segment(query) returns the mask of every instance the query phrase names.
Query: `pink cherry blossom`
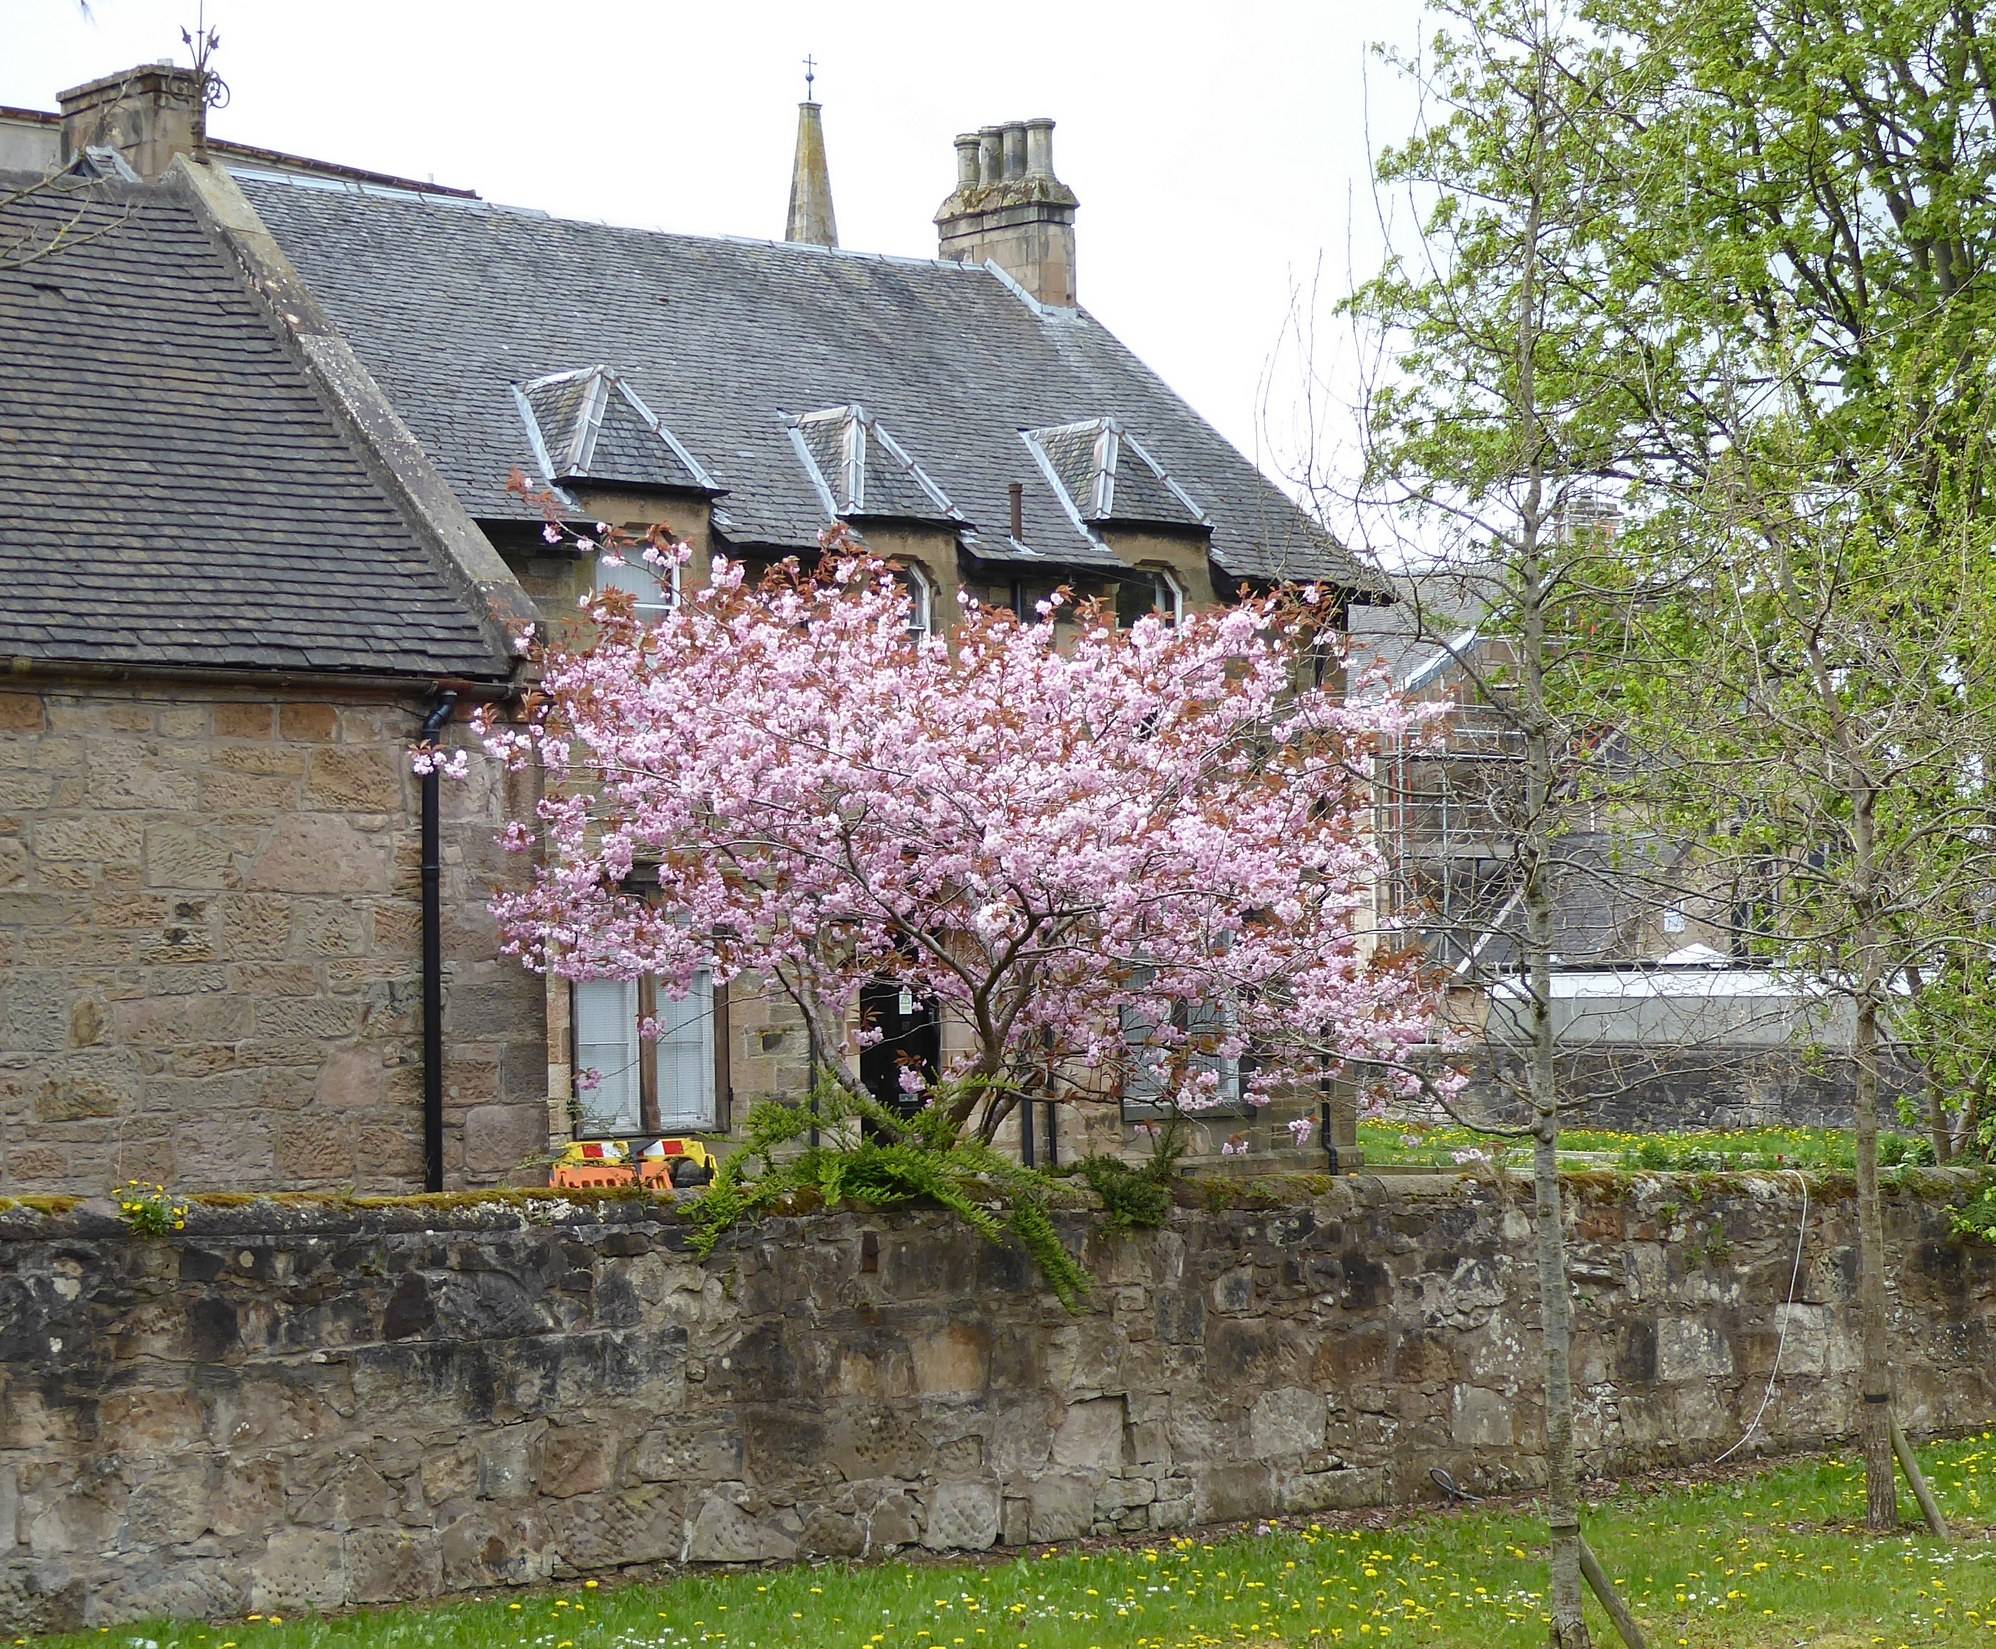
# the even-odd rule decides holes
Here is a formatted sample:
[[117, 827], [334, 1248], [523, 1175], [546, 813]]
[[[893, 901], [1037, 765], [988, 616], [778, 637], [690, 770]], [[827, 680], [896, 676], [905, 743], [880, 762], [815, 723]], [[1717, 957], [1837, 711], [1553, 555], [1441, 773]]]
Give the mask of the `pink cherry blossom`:
[[[834, 1079], [858, 1090], [862, 990], [884, 979], [943, 1012], [961, 1049], [930, 1088], [916, 1071], [906, 1083], [986, 1139], [1023, 1098], [1112, 1103], [1134, 1075], [1154, 1102], [1198, 1112], [1239, 1094], [1256, 1103], [1359, 1062], [1397, 1091], [1412, 1091], [1408, 1052], [1434, 1040], [1437, 992], [1409, 935], [1379, 928], [1368, 766], [1382, 738], [1418, 734], [1425, 714], [1380, 693], [1356, 701], [1311, 684], [1342, 643], [1324, 593], [1257, 595], [1227, 609], [1119, 626], [1100, 603], [1054, 598], [1025, 620], [968, 600], [945, 644], [910, 637], [910, 600], [898, 570], [835, 530], [815, 572], [788, 562], [757, 581], [728, 559], [656, 622], [640, 622], [630, 595], [610, 589], [584, 598], [596, 636], [585, 648], [536, 647], [539, 686], [516, 723], [483, 714], [473, 725], [494, 761], [539, 774], [541, 862], [531, 886], [494, 897], [505, 944], [531, 968], [571, 978], [652, 976], [673, 996], [706, 970], [718, 984], [748, 974], [783, 995], [810, 1026]], [[689, 548], [654, 533], [644, 558], [684, 566]]]

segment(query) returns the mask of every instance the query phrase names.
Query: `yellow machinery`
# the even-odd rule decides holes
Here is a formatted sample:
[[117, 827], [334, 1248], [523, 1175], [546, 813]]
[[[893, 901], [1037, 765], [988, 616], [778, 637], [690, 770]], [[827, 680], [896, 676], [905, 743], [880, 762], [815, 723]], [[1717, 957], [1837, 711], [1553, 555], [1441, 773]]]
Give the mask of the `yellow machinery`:
[[658, 1190], [699, 1185], [711, 1180], [717, 1160], [700, 1140], [684, 1137], [660, 1137], [634, 1158], [626, 1143], [615, 1140], [571, 1142], [553, 1164], [550, 1184], [562, 1188], [605, 1188], [641, 1184]]

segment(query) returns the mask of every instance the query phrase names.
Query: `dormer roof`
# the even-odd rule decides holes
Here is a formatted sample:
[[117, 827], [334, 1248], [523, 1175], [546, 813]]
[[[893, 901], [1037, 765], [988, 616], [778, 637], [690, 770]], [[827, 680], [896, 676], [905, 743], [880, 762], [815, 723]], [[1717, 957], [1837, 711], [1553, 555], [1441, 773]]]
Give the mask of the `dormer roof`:
[[1060, 496], [1071, 517], [1083, 531], [1118, 523], [1158, 527], [1212, 530], [1205, 513], [1138, 441], [1114, 417], [1100, 417], [1068, 424], [1021, 431], [1023, 440]]
[[830, 519], [891, 518], [931, 522], [962, 523], [964, 518], [940, 487], [905, 450], [881, 422], [856, 403], [820, 409], [786, 420], [794, 448], [806, 468]]
[[627, 488], [696, 491], [714, 494], [724, 491], [618, 372], [600, 365], [546, 375], [515, 388], [516, 400], [545, 480], [558, 489], [576, 483]]

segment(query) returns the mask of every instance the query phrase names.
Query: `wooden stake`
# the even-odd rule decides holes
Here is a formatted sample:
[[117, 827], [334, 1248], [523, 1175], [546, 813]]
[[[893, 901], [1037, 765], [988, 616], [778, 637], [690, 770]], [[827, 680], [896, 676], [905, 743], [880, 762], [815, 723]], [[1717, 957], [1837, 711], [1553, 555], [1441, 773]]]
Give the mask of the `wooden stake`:
[[1946, 1542], [1951, 1538], [1949, 1529], [1899, 1422], [1895, 1417], [1890, 1420], [1890, 1438], [1892, 1447], [1930, 1530], [1936, 1538]]
[[1614, 1624], [1627, 1649], [1647, 1649], [1646, 1640], [1621, 1597], [1617, 1594], [1583, 1535], [1579, 1548], [1582, 1574]]

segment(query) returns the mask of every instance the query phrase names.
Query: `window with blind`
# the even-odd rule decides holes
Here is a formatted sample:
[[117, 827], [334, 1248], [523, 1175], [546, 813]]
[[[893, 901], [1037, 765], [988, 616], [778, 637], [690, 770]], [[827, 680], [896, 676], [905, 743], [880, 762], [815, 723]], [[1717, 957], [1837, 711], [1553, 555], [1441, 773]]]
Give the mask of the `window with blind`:
[[646, 623], [655, 622], [671, 611], [677, 600], [678, 572], [676, 566], [664, 575], [642, 559], [642, 551], [633, 547], [620, 553], [623, 557], [621, 565], [612, 565], [600, 552], [596, 559], [594, 580], [597, 591], [616, 589], [632, 594], [635, 602], [635, 617]]
[[1176, 1060], [1183, 1057], [1190, 1073], [1216, 1072], [1218, 1077], [1217, 1103], [1221, 1109], [1238, 1108], [1242, 1101], [1242, 1060], [1208, 1051], [1232, 1030], [1235, 1021], [1231, 1008], [1220, 1002], [1177, 1003], [1170, 1018], [1175, 1029], [1184, 1033], [1185, 1041], [1168, 1044], [1155, 1023], [1136, 1007], [1122, 1009], [1121, 1028], [1125, 1052], [1122, 1109], [1125, 1118], [1141, 1119], [1161, 1116], [1168, 1108], [1162, 1100]]
[[[578, 1085], [581, 1137], [606, 1137], [708, 1130], [717, 1127], [715, 1067], [715, 1001], [711, 976], [702, 971], [685, 997], [675, 1002], [650, 979], [582, 981], [572, 986], [575, 1062], [578, 1073], [594, 1070], [599, 1078], [591, 1089]], [[661, 1034], [653, 1041], [639, 1036], [639, 1026], [647, 1016], [657, 1019]]]

